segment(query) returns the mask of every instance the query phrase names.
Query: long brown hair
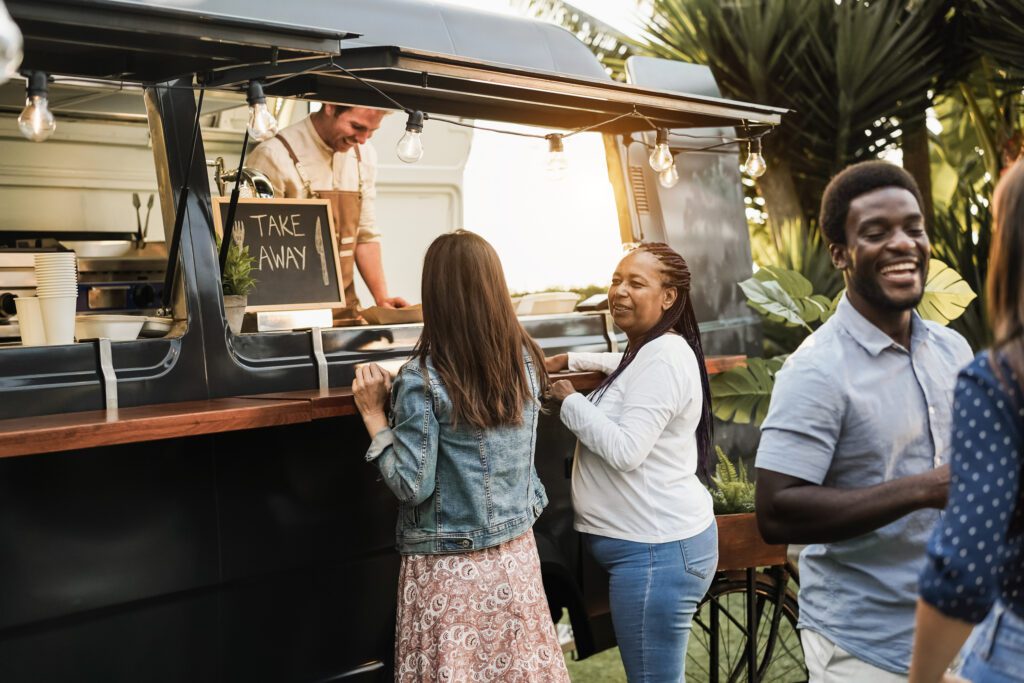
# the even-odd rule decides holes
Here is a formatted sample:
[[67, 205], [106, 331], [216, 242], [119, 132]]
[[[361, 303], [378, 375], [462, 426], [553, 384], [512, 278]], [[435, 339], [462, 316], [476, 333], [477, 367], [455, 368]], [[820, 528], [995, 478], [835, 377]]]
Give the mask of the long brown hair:
[[422, 275], [423, 332], [413, 354], [423, 363], [429, 355], [452, 401], [455, 425], [461, 422], [480, 428], [520, 424], [525, 402], [536, 400], [523, 354], [526, 349], [532, 358], [540, 393], [546, 393], [548, 382], [542, 350], [521, 326], [515, 314], [498, 255], [487, 241], [472, 232], [459, 230], [438, 237], [427, 249]]
[[[995, 192], [993, 213], [995, 228], [989, 255], [989, 267], [986, 286], [988, 316], [993, 329], [994, 342], [992, 352], [1004, 358], [1020, 382], [1024, 382], [1024, 159], [1014, 164], [1002, 177]], [[993, 362], [993, 368], [998, 371], [997, 363]]]
[[681, 255], [665, 243], [643, 243], [636, 249], [649, 253], [658, 259], [664, 287], [676, 288], [677, 294], [674, 304], [663, 313], [661, 318], [636, 345], [630, 344], [617, 367], [595, 390], [591, 396], [596, 404], [604, 392], [635, 358], [643, 346], [670, 331], [675, 331], [686, 340], [695, 354], [699, 368], [703, 397], [701, 418], [696, 433], [698, 453], [698, 472], [706, 481], [708, 476], [707, 466], [712, 448], [713, 436], [713, 423], [710, 387], [699, 329], [690, 298], [691, 275], [686, 262]]
[[[1011, 395], [1019, 398], [1024, 390], [1024, 160], [1018, 160], [1002, 177], [995, 192], [993, 214], [995, 228], [989, 254], [989, 265], [986, 287], [988, 316], [993, 329], [994, 342], [989, 357], [990, 367]], [[1010, 530], [1011, 535], [1017, 535], [1024, 531], [1024, 486], [1019, 494]], [[1009, 379], [1002, 370], [1004, 360], [1015, 377]]]

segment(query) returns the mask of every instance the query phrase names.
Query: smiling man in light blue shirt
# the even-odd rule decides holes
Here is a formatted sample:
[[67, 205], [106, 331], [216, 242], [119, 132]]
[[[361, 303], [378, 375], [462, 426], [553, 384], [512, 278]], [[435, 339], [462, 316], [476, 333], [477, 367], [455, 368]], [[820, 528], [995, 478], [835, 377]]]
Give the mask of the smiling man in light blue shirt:
[[832, 180], [823, 197], [820, 223], [835, 266], [843, 271], [848, 289], [833, 317], [806, 340], [779, 372], [757, 456], [757, 515], [762, 534], [771, 543], [810, 543], [800, 556], [800, 631], [811, 681], [906, 681], [912, 642], [917, 583], [929, 534], [946, 500], [949, 477], [947, 459], [952, 396], [958, 370], [973, 357], [969, 346], [958, 333], [920, 318], [914, 310], [924, 294], [930, 247], [917, 184], [903, 169], [883, 162], [866, 162], [848, 168]]

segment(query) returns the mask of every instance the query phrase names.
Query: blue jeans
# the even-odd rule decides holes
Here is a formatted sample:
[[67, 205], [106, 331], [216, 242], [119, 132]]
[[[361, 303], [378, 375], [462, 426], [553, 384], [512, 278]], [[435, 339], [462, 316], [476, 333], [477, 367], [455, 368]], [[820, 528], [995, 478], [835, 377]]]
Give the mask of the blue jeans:
[[977, 626], [968, 644], [968, 649], [960, 675], [974, 683], [1024, 683], [1024, 619], [1005, 606], [997, 603], [982, 623]]
[[629, 683], [678, 683], [684, 680], [685, 653], [693, 615], [712, 582], [718, 561], [718, 526], [713, 522], [706, 530], [688, 539], [660, 544], [639, 543], [585, 534], [590, 551], [599, 564], [609, 573], [611, 617]]

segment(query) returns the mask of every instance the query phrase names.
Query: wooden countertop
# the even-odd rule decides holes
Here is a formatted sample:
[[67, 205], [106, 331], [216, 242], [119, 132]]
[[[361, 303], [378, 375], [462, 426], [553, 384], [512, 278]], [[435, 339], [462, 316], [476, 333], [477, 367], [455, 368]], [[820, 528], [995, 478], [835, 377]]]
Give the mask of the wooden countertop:
[[309, 408], [300, 402], [283, 400], [274, 401], [243, 398], [216, 399], [153, 405], [118, 409], [116, 417], [103, 410], [79, 412], [0, 420], [0, 458], [92, 447], [148, 441], [184, 436], [206, 434], [304, 422], [311, 420]]
[[[0, 457], [11, 457], [101, 446], [131, 443], [299, 423], [357, 414], [351, 387], [338, 387], [322, 392], [315, 389], [206, 400], [123, 408], [113, 415], [101, 410], [0, 420]], [[589, 391], [598, 386], [604, 375], [594, 372], [573, 372], [554, 375], [559, 379], [569, 379], [579, 391]], [[714, 374], [745, 364], [745, 356], [721, 356], [707, 359], [708, 373]]]

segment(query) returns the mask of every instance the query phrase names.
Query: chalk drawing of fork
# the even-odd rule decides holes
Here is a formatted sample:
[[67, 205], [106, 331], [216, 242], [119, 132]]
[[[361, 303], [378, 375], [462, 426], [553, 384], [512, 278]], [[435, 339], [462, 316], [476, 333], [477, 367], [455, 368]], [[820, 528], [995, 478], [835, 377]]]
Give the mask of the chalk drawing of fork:
[[235, 220], [232, 229], [232, 240], [238, 249], [241, 250], [243, 245], [245, 232], [244, 223], [242, 220]]

